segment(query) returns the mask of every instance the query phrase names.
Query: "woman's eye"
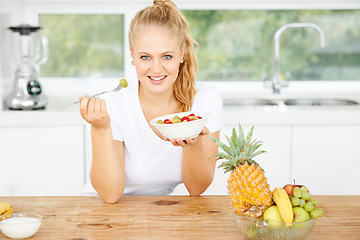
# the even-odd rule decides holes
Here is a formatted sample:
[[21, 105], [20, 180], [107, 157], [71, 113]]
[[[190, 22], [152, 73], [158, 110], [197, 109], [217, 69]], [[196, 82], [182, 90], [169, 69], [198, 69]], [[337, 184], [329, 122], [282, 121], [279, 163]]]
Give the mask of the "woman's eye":
[[171, 59], [173, 57], [170, 55], [165, 55], [164, 58], [167, 59]]
[[141, 56], [141, 59], [147, 60], [151, 57], [148, 56]]

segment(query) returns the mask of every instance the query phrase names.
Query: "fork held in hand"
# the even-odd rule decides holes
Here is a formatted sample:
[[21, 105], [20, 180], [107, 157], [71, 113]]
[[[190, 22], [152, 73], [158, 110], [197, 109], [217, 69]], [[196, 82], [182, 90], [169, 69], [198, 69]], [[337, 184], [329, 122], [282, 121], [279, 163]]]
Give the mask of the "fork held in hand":
[[[89, 99], [90, 99], [103, 94], [111, 91], [114, 92], [118, 91], [123, 88], [126, 88], [128, 85], [127, 81], [125, 79], [121, 79], [119, 82], [119, 84], [115, 89], [106, 91], [90, 96]], [[76, 101], [71, 104], [72, 105], [79, 103], [79, 101]]]

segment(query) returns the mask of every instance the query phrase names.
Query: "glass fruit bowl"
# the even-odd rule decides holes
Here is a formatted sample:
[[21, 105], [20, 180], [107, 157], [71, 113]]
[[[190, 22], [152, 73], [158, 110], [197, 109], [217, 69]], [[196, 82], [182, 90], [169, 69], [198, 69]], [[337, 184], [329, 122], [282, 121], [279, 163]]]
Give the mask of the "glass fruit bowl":
[[239, 215], [236, 213], [234, 213], [235, 221], [241, 232], [244, 235], [245, 239], [252, 240], [301, 240], [305, 239], [312, 231], [316, 223], [316, 219], [312, 218], [306, 221], [302, 222], [291, 223], [291, 226], [290, 226], [283, 222], [279, 222], [271, 220], [263, 220], [263, 219], [247, 217]]

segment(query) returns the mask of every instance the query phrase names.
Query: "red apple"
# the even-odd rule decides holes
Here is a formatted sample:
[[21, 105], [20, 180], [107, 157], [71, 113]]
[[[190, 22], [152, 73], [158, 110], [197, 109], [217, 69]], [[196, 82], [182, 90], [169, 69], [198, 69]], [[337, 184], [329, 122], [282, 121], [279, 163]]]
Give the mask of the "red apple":
[[294, 184], [286, 184], [283, 188], [287, 193], [289, 195], [293, 195], [293, 190], [296, 186], [297, 187], [301, 188], [303, 185], [297, 185], [295, 184], [295, 180], [293, 180], [294, 182]]

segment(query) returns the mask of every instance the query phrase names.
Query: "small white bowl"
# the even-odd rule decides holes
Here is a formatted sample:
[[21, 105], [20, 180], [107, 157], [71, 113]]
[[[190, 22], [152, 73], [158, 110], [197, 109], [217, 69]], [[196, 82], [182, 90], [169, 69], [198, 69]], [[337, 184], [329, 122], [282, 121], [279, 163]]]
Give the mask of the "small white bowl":
[[[210, 114], [209, 112], [193, 112], [183, 112], [166, 115], [153, 119], [149, 122], [156, 127], [163, 135], [169, 139], [178, 139], [176, 138], [185, 139], [186, 137], [195, 138], [200, 134], [204, 127]], [[203, 118], [192, 121], [170, 124], [158, 124], [157, 121], [160, 120], [171, 119], [176, 115], [181, 118], [188, 115], [192, 113]]]
[[17, 239], [21, 239], [28, 238], [34, 235], [39, 229], [42, 223], [43, 216], [35, 213], [14, 213], [12, 214], [5, 214], [0, 217], [0, 229], [4, 235], [10, 238]]

